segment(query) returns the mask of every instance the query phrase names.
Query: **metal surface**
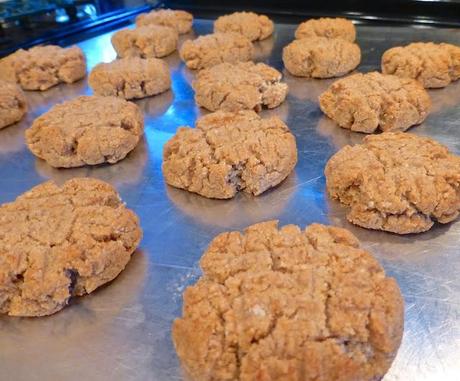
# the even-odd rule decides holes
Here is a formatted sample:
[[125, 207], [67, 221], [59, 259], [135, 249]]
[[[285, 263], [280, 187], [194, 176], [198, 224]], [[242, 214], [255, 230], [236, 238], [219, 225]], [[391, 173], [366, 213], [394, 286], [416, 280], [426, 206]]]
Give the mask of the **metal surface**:
[[[61, 312], [46, 318], [0, 318], [0, 380], [181, 380], [181, 373], [170, 337], [171, 321], [180, 314], [182, 290], [200, 274], [196, 264], [210, 240], [219, 232], [241, 228], [261, 220], [280, 219], [282, 224], [292, 223], [304, 226], [313, 222], [328, 223], [349, 228], [361, 241], [364, 246], [376, 255], [389, 274], [397, 278], [405, 298], [406, 318], [403, 342], [393, 366], [384, 380], [451, 381], [460, 379], [460, 265], [460, 221], [444, 226], [436, 226], [425, 234], [402, 236], [362, 229], [345, 222], [345, 209], [325, 196], [324, 165], [331, 155], [346, 144], [359, 143], [364, 136], [341, 129], [321, 114], [316, 99], [332, 81], [296, 79], [286, 74], [285, 79], [290, 87], [289, 99], [280, 107], [261, 115], [277, 115], [287, 122], [298, 140], [299, 162], [294, 173], [278, 187], [257, 198], [241, 195], [230, 201], [209, 200], [165, 185], [161, 173], [162, 147], [180, 125], [191, 125], [202, 112], [195, 104], [190, 84], [193, 77], [175, 54], [167, 58], [172, 70], [173, 90], [157, 97], [137, 101], [145, 113], [146, 128], [144, 142], [122, 162], [114, 165], [56, 170], [32, 156], [24, 145], [23, 132], [32, 120], [56, 103], [90, 92], [85, 81], [69, 86], [59, 86], [44, 92], [27, 92], [31, 108], [27, 118], [19, 124], [0, 131], [0, 202], [7, 202], [36, 184], [51, 178], [60, 183], [74, 176], [92, 176], [108, 181], [116, 186], [129, 207], [139, 214], [144, 231], [144, 239], [127, 268], [115, 281], [90, 295], [78, 299]], [[359, 69], [364, 72], [378, 69], [381, 55], [388, 47], [419, 40], [445, 41], [460, 44], [460, 30], [444, 30], [409, 28], [358, 27], [358, 41], [362, 49], [363, 61]], [[433, 101], [433, 112], [421, 126], [411, 129], [410, 133], [432, 136], [460, 155], [460, 81], [444, 89], [430, 91]], [[282, 69], [281, 50], [293, 37], [294, 25], [277, 25], [275, 36], [257, 45], [258, 59]], [[110, 61], [116, 56], [110, 45], [110, 34], [80, 43], [87, 55], [90, 68], [100, 61]], [[198, 21], [195, 26], [195, 34], [208, 33], [212, 27], [209, 21]]]

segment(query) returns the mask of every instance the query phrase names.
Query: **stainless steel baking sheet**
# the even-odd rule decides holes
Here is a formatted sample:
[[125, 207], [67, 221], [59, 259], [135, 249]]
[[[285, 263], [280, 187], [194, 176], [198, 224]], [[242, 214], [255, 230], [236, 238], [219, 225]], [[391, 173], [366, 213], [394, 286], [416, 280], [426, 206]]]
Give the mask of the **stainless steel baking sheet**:
[[[0, 131], [0, 202], [12, 201], [16, 196], [42, 181], [52, 179], [60, 183], [75, 176], [92, 176], [115, 184], [126, 202], [141, 218], [144, 236], [141, 246], [124, 272], [111, 284], [75, 301], [61, 312], [46, 318], [0, 318], [0, 380], [181, 380], [181, 373], [170, 337], [171, 321], [180, 314], [182, 290], [199, 276], [198, 260], [212, 238], [220, 232], [243, 227], [262, 220], [279, 219], [282, 224], [292, 223], [304, 226], [313, 222], [327, 223], [346, 227], [356, 234], [364, 246], [376, 255], [388, 273], [397, 278], [404, 295], [406, 306], [404, 339], [395, 362], [384, 380], [451, 381], [460, 380], [460, 221], [444, 226], [436, 226], [429, 232], [417, 235], [401, 236], [358, 228], [346, 222], [344, 209], [326, 197], [323, 169], [328, 158], [344, 145], [359, 143], [364, 136], [341, 129], [321, 114], [316, 98], [333, 81], [297, 79], [285, 73], [290, 92], [287, 101], [275, 110], [263, 111], [262, 115], [277, 115], [285, 120], [297, 138], [299, 161], [294, 173], [278, 187], [257, 198], [241, 195], [230, 201], [209, 200], [165, 185], [161, 172], [162, 147], [180, 125], [193, 125], [196, 118], [203, 113], [194, 103], [191, 85], [194, 74], [185, 68], [176, 54], [167, 58], [172, 70], [173, 90], [161, 95], [135, 102], [145, 111], [145, 140], [124, 160], [116, 165], [58, 170], [35, 158], [24, 145], [24, 131], [34, 119], [56, 103], [91, 92], [85, 80], [73, 85], [62, 85], [43, 92], [27, 92], [30, 108], [27, 118], [19, 124]], [[358, 39], [363, 57], [359, 70], [365, 72], [379, 69], [380, 56], [387, 48], [413, 41], [444, 41], [460, 44], [460, 30], [401, 27], [358, 26]], [[410, 133], [432, 136], [460, 155], [460, 81], [444, 89], [430, 91], [433, 101], [433, 111], [423, 125], [411, 129]], [[274, 37], [257, 44], [257, 58], [282, 70], [281, 49], [293, 39], [294, 25], [277, 24]], [[80, 43], [87, 56], [89, 68], [101, 61], [109, 61], [115, 58], [108, 33]], [[197, 20], [194, 35], [209, 33], [212, 28], [211, 21]]]

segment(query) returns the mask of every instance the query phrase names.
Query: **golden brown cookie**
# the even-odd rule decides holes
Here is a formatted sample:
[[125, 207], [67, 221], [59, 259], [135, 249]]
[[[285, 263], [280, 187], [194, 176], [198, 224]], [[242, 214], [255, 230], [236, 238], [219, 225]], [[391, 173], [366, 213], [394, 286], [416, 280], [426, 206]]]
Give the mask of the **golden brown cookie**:
[[356, 38], [356, 31], [355, 27], [351, 21], [344, 18], [321, 18], [317, 19], [310, 19], [300, 24], [296, 30], [295, 37], [298, 39], [314, 37], [339, 38], [346, 40], [350, 42], [354, 42]]
[[41, 316], [53, 314], [66, 306], [71, 297], [90, 293], [100, 286], [114, 279], [126, 266], [140, 241], [142, 233], [137, 216], [131, 210], [127, 209], [112, 186], [99, 180], [87, 178], [76, 178], [66, 182], [60, 187], [50, 181], [37, 186], [18, 197], [14, 202], [3, 204], [0, 209], [0, 313], [16, 316]]
[[252, 111], [241, 111], [237, 113], [219, 111], [199, 118], [196, 123], [196, 128], [182, 127], [178, 129], [175, 136], [164, 145], [162, 172], [167, 184], [196, 193], [209, 198], [227, 199], [233, 197], [240, 191], [255, 195], [259, 195], [282, 182], [294, 168], [297, 161], [297, 152], [295, 138], [284, 123], [276, 117], [264, 119]]
[[286, 68], [292, 75], [303, 77], [322, 78], [328, 78], [341, 76], [353, 70], [359, 65], [361, 58], [360, 48], [357, 44], [341, 39], [331, 39], [324, 37], [312, 37], [293, 41], [283, 49], [283, 61]]
[[279, 106], [285, 99], [287, 94], [288, 88], [286, 84], [281, 82], [282, 75], [279, 71], [263, 63], [244, 62], [234, 63], [223, 63], [201, 71], [197, 74], [197, 78], [193, 83], [193, 87], [195, 91], [195, 100], [197, 104], [211, 111], [223, 110], [228, 111], [250, 110], [261, 111], [262, 107], [273, 108]]
[[239, 33], [247, 37], [250, 41], [263, 40], [272, 35], [274, 28], [273, 22], [265, 15], [261, 15], [251, 12], [236, 12], [231, 14], [218, 17], [214, 24], [214, 32], [220, 32], [224, 33], [231, 32]]
[[429, 230], [436, 221], [445, 224], [457, 219], [460, 211], [460, 157], [451, 154], [446, 147], [429, 138], [401, 132], [386, 132], [379, 135], [366, 136], [362, 144], [344, 147], [330, 159], [326, 166], [325, 173], [329, 195], [352, 209], [347, 216], [349, 221], [364, 228], [383, 230], [400, 234], [417, 233]]
[[62, 48], [58, 46], [49, 45], [47, 46], [39, 46], [26, 50], [21, 49], [10, 55], [0, 60], [0, 79], [10, 82], [18, 83], [24, 90], [45, 90], [60, 83], [72, 83], [82, 78], [86, 75], [86, 62], [85, 57], [80, 47], [74, 46], [67, 48]]
[[19, 86], [14, 83], [9, 82], [0, 80], [0, 129], [8, 126], [21, 120], [27, 111], [27, 102], [24, 94]]
[[243, 232], [228, 232], [218, 235], [211, 243], [201, 260], [203, 275], [195, 285], [187, 288], [184, 294], [183, 316], [173, 322], [172, 335], [176, 350], [184, 368], [193, 381], [221, 380], [244, 381], [262, 380], [305, 381], [363, 381], [380, 380], [389, 368], [397, 352], [403, 333], [404, 306], [400, 290], [395, 280], [387, 276], [377, 260], [368, 252], [361, 248], [358, 240], [348, 230], [314, 223], [303, 230], [294, 224], [278, 228], [278, 221], [269, 221], [250, 226]]
[[391, 74], [406, 78], [412, 78], [418, 80], [426, 88], [439, 88], [444, 87], [460, 78], [460, 46], [442, 43], [438, 44], [430, 43], [412, 43], [403, 47], [395, 47], [388, 50], [382, 55], [382, 73]]
[[117, 96], [125, 99], [142, 98], [159, 94], [169, 89], [171, 85], [170, 71], [166, 62], [162, 60], [154, 58], [127, 57], [107, 63], [100, 63], [94, 67], [89, 76], [88, 83], [96, 95], [111, 96]]
[[116, 97], [90, 96], [82, 96], [52, 107], [49, 111], [37, 118], [26, 132], [26, 142], [32, 153], [54, 167], [75, 167], [105, 163], [115, 163], [125, 158], [127, 154], [135, 148], [143, 134], [143, 116], [137, 105]]
[[166, 26], [173, 28], [180, 34], [188, 33], [192, 28], [193, 20], [192, 14], [181, 10], [162, 9], [158, 10], [154, 10], [148, 13], [144, 13], [137, 16], [136, 21], [136, 26], [152, 25], [150, 24]]
[[424, 121], [428, 114], [431, 106], [430, 98], [426, 90], [414, 79], [402, 78], [392, 75], [386, 75], [376, 72], [366, 74], [358, 73], [336, 81], [319, 98], [319, 103], [322, 111], [340, 126], [347, 129], [367, 133], [372, 133], [378, 130], [386, 131], [395, 130], [405, 130]]
[[132, 29], [124, 29], [117, 32], [112, 36], [111, 41], [113, 46], [119, 57], [135, 57], [148, 58], [155, 57], [160, 58], [168, 55], [176, 50], [178, 41], [178, 33], [174, 28], [152, 24]]
[[242, 61], [250, 61], [254, 53], [253, 45], [250, 40], [240, 34], [230, 32], [228, 33], [217, 33], [201, 36], [194, 40], [189, 40], [185, 41], [180, 50], [180, 56], [188, 68], [193, 69], [201, 69], [213, 66], [225, 62], [234, 63]]

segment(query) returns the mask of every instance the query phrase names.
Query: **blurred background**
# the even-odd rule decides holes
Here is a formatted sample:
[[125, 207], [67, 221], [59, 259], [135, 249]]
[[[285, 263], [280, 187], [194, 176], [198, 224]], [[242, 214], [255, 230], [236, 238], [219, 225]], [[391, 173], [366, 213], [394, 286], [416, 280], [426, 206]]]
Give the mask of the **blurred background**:
[[277, 21], [282, 21], [287, 18], [292, 22], [310, 17], [329, 15], [344, 15], [360, 23], [364, 23], [428, 25], [451, 27], [460, 27], [460, 0], [442, 0], [436, 1], [428, 0], [324, 0], [320, 1], [296, 0], [218, 0], [196, 0], [174, 1], [141, 0], [0, 0], [0, 56], [4, 56], [19, 48], [25, 48], [42, 43], [53, 43], [67, 45], [89, 37], [130, 23], [136, 15], [149, 9], [159, 7], [184, 9], [192, 11], [196, 17], [210, 17], [238, 9], [252, 10], [267, 13]]

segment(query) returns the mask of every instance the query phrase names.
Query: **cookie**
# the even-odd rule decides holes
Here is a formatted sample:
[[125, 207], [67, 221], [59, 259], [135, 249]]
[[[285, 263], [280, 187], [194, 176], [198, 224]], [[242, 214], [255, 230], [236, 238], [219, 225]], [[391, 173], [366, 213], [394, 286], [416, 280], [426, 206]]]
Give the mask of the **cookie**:
[[230, 33], [217, 33], [201, 36], [194, 40], [189, 40], [185, 41], [180, 50], [180, 56], [188, 68], [193, 69], [201, 69], [213, 66], [225, 62], [234, 63], [242, 61], [250, 61], [254, 53], [252, 42], [241, 34], [229, 32]]
[[430, 98], [426, 90], [414, 79], [402, 78], [392, 75], [387, 75], [375, 72], [364, 74], [358, 73], [336, 81], [318, 98], [321, 110], [343, 128], [366, 133], [372, 133], [378, 130], [386, 131], [395, 130], [405, 130], [424, 121], [428, 114], [431, 106]]
[[238, 191], [258, 195], [282, 182], [294, 168], [297, 161], [297, 152], [295, 138], [284, 123], [277, 117], [263, 119], [253, 111], [241, 111], [237, 113], [219, 111], [200, 118], [196, 123], [196, 128], [184, 127], [179, 128], [174, 137], [165, 144], [163, 154], [163, 174], [167, 184], [196, 193], [209, 198], [226, 199], [234, 197]]
[[399, 234], [420, 233], [430, 229], [435, 221], [445, 224], [457, 219], [460, 211], [460, 157], [450, 153], [446, 147], [429, 138], [401, 132], [386, 132], [379, 135], [366, 136], [362, 144], [344, 147], [330, 159], [326, 166], [325, 172], [328, 192], [332, 198], [351, 208], [347, 216], [349, 221], [364, 228], [383, 230]]
[[356, 31], [355, 27], [351, 21], [344, 18], [320, 18], [318, 19], [311, 19], [300, 24], [296, 30], [295, 37], [298, 39], [314, 37], [340, 38], [350, 42], [354, 42], [356, 38]]
[[0, 80], [0, 129], [4, 128], [21, 120], [27, 111], [27, 102], [24, 94], [18, 85], [10, 82]]
[[143, 116], [137, 105], [116, 97], [88, 96], [82, 96], [52, 107], [49, 111], [37, 118], [26, 132], [26, 143], [32, 153], [54, 167], [75, 167], [105, 163], [115, 163], [125, 158], [127, 154], [135, 148], [143, 134]]
[[389, 368], [399, 348], [403, 331], [404, 308], [402, 296], [396, 281], [386, 276], [384, 270], [372, 255], [360, 247], [359, 241], [348, 230], [313, 223], [302, 231], [296, 224], [279, 227], [277, 221], [269, 221], [250, 226], [243, 232], [228, 232], [218, 235], [211, 243], [201, 260], [203, 275], [195, 285], [187, 288], [184, 294], [183, 316], [173, 322], [172, 335], [176, 351], [186, 372], [194, 380], [228, 380], [241, 381], [264, 380], [368, 381], [381, 379]]
[[168, 27], [153, 24], [133, 29], [124, 29], [117, 32], [112, 36], [111, 41], [113, 46], [119, 57], [137, 57], [146, 58], [167, 56], [176, 50], [178, 41], [178, 34], [176, 30]]
[[159, 10], [154, 10], [148, 13], [144, 13], [137, 16], [136, 21], [136, 26], [152, 25], [150, 24], [166, 26], [173, 28], [180, 34], [184, 34], [191, 31], [193, 22], [193, 18], [192, 14], [181, 10], [161, 9]]
[[140, 241], [142, 233], [137, 216], [131, 210], [127, 209], [112, 186], [99, 180], [87, 178], [76, 178], [66, 182], [60, 187], [50, 181], [37, 186], [18, 197], [14, 202], [3, 204], [0, 208], [0, 307], [0, 313], [16, 316], [41, 316], [53, 314], [66, 306], [71, 297], [90, 293], [100, 286], [114, 279], [125, 267]]
[[267, 16], [258, 14], [251, 12], [236, 12], [231, 14], [218, 17], [214, 24], [214, 32], [220, 32], [224, 33], [231, 32], [239, 33], [243, 35], [251, 41], [263, 40], [272, 35], [274, 28], [274, 24]]
[[275, 69], [263, 63], [243, 62], [238, 63], [223, 63], [201, 71], [197, 74], [197, 78], [193, 83], [193, 88], [195, 91], [195, 100], [197, 104], [211, 111], [223, 110], [228, 111], [250, 110], [261, 111], [262, 107], [274, 108], [280, 105], [285, 99], [287, 94], [288, 88], [286, 84], [281, 82], [281, 73]]
[[442, 43], [438, 44], [430, 43], [412, 43], [403, 47], [395, 47], [388, 50], [382, 55], [382, 73], [391, 74], [406, 78], [412, 78], [418, 80], [426, 88], [440, 88], [446, 86], [460, 78], [460, 46]]
[[324, 37], [312, 37], [303, 39], [295, 40], [288, 45], [283, 50], [283, 61], [286, 68], [292, 75], [301, 77], [324, 78], [328, 78], [341, 76], [353, 70], [359, 65], [361, 58], [360, 48], [357, 44], [341, 39], [331, 39]]
[[171, 81], [170, 72], [167, 63], [162, 60], [154, 58], [148, 58], [144, 59], [137, 57], [127, 57], [107, 63], [101, 63], [95, 66], [91, 72], [88, 79], [88, 83], [96, 95], [109, 96], [117, 96], [126, 99], [143, 98], [161, 93], [171, 88]]
[[62, 48], [58, 46], [49, 45], [47, 46], [37, 46], [25, 51], [21, 49], [10, 55], [0, 60], [0, 79], [10, 82], [18, 83], [24, 90], [45, 90], [60, 83], [72, 83], [83, 78], [86, 74], [86, 62], [85, 57], [82, 51], [79, 47], [75, 46], [68, 48]]

